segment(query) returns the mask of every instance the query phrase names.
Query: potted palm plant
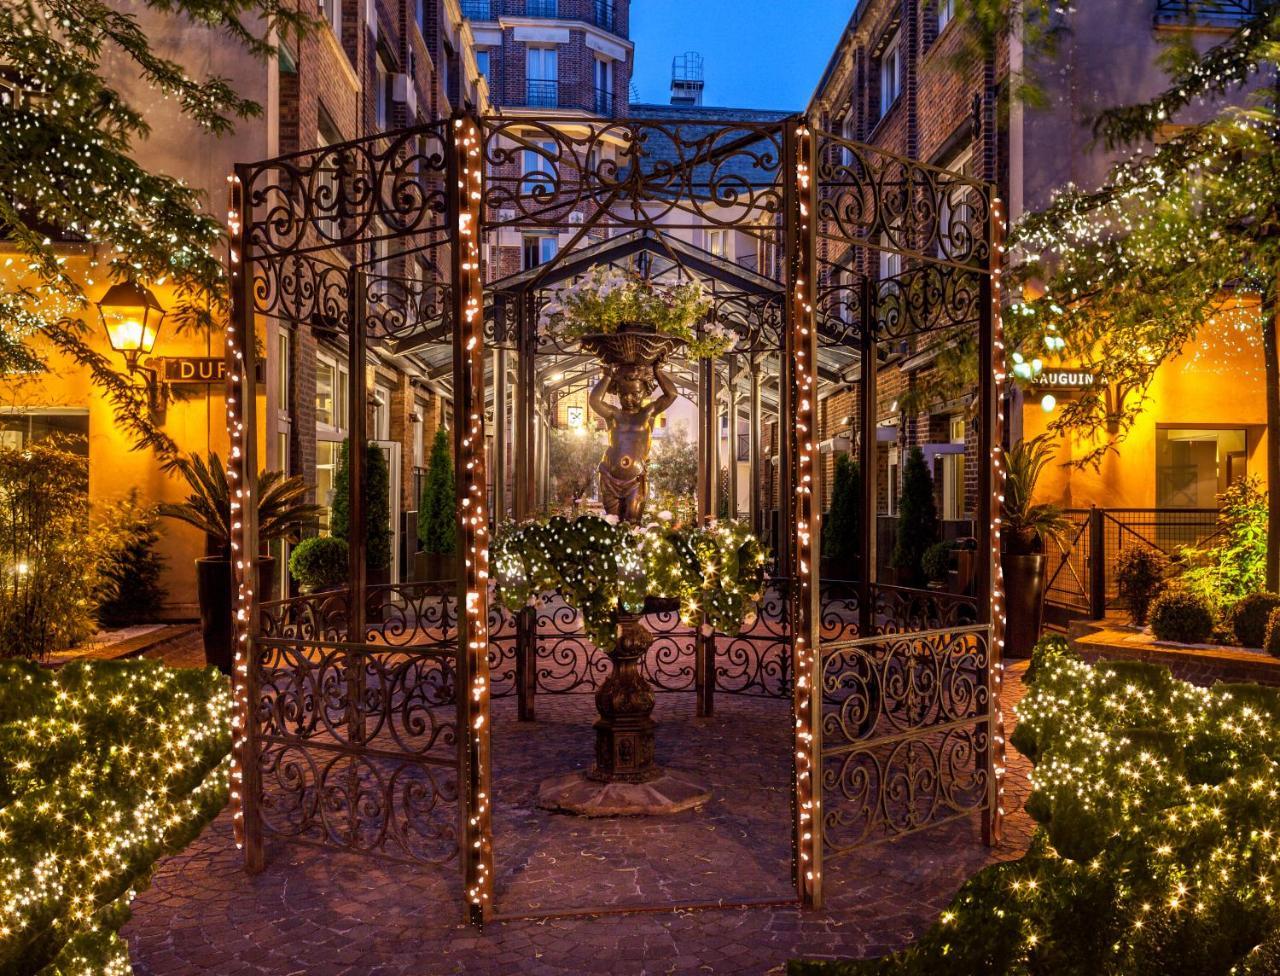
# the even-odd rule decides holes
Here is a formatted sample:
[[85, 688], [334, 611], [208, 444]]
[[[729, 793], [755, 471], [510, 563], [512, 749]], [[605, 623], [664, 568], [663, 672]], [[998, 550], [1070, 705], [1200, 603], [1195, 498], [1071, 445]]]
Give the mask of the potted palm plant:
[[1007, 613], [1005, 655], [1011, 657], [1027, 657], [1039, 636], [1043, 621], [1045, 594], [1045, 545], [1060, 539], [1069, 525], [1062, 511], [1057, 505], [1033, 502], [1036, 483], [1054, 454], [1045, 434], [1028, 442], [1018, 441], [1006, 451], [1006, 475], [1002, 508], [1002, 564]]
[[[197, 589], [206, 662], [229, 674], [233, 657], [232, 603], [234, 588], [231, 560], [231, 494], [222, 460], [215, 452], [206, 458], [193, 454], [178, 457], [172, 466], [192, 490], [184, 502], [161, 504], [159, 514], [193, 526], [206, 534], [206, 556], [196, 560]], [[250, 495], [257, 499], [258, 542], [263, 545], [278, 539], [297, 541], [300, 528], [317, 517], [321, 507], [307, 502], [308, 485], [299, 477], [285, 477], [281, 471], [261, 471]], [[259, 555], [255, 593], [266, 594], [272, 592], [276, 570], [274, 557]]]

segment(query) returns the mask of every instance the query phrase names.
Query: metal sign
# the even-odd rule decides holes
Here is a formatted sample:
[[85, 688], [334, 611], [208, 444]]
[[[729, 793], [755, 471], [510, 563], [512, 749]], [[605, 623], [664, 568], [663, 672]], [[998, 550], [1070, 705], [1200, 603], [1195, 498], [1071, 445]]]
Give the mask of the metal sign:
[[1065, 367], [1046, 368], [1035, 378], [1034, 383], [1037, 388], [1064, 390], [1078, 390], [1092, 388], [1096, 382], [1096, 375], [1091, 371], [1085, 369]]
[[[163, 367], [163, 381], [169, 384], [202, 384], [223, 383], [226, 378], [226, 360], [222, 357], [166, 357], [161, 360]], [[256, 363], [255, 376], [260, 382], [265, 380], [265, 362], [261, 360]]]

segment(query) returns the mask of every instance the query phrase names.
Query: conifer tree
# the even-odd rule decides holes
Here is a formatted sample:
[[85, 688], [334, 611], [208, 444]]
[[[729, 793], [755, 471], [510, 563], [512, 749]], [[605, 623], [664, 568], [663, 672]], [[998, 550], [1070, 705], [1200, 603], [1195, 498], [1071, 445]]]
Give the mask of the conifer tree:
[[429, 460], [427, 477], [420, 500], [417, 521], [418, 540], [423, 552], [444, 555], [452, 554], [456, 547], [456, 486], [447, 430], [441, 426], [436, 431]]
[[891, 563], [898, 574], [898, 584], [921, 588], [929, 582], [922, 569], [922, 559], [925, 551], [939, 540], [939, 523], [933, 492], [932, 479], [920, 448], [914, 446], [910, 451], [903, 469], [896, 537]]
[[822, 556], [831, 563], [837, 574], [850, 574], [859, 552], [860, 529], [861, 481], [859, 465], [846, 452], [836, 456], [832, 490], [831, 506], [822, 522]]

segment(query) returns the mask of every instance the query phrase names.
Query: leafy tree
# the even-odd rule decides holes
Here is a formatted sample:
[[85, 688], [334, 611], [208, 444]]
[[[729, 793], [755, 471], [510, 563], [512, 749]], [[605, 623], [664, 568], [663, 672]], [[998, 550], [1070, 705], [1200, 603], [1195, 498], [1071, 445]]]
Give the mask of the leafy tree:
[[581, 428], [577, 430], [552, 429], [549, 442], [551, 483], [552, 492], [558, 504], [576, 516], [583, 499], [591, 494], [605, 449], [604, 442], [592, 432]]
[[896, 536], [892, 559], [892, 564], [899, 574], [898, 581], [901, 585], [921, 587], [928, 583], [922, 568], [923, 555], [940, 537], [939, 523], [933, 491], [932, 479], [920, 448], [914, 446], [909, 453], [904, 467]]
[[1266, 582], [1267, 531], [1269, 522], [1266, 499], [1255, 478], [1249, 477], [1233, 483], [1219, 498], [1220, 506], [1216, 530], [1209, 545], [1198, 548], [1184, 548], [1180, 555], [1188, 567], [1180, 578], [1183, 585], [1199, 594], [1219, 613], [1227, 613], [1242, 598], [1262, 590]]
[[[1098, 439], [1076, 462], [1094, 464], [1121, 443], [1144, 406], [1146, 390], [1160, 366], [1179, 355], [1206, 324], [1258, 351], [1266, 366], [1268, 508], [1280, 513], [1280, 366], [1277, 362], [1278, 277], [1280, 268], [1280, 134], [1273, 60], [1280, 36], [1280, 4], [1266, 0], [1251, 19], [1207, 51], [1196, 52], [1188, 35], [1167, 50], [1168, 87], [1148, 101], [1103, 112], [1095, 122], [1096, 135], [1109, 149], [1138, 147], [1116, 165], [1098, 190], [1067, 189], [1046, 208], [1022, 221], [1011, 240], [1031, 257], [1018, 276], [1044, 281], [1043, 295], [1014, 307], [1008, 317], [1011, 345], [1039, 355], [1041, 347], [1079, 362], [1098, 377], [1094, 387], [1062, 405], [1051, 425], [1061, 433]], [[1190, 104], [1222, 100], [1250, 89], [1249, 107], [1222, 105], [1204, 121], [1181, 125], [1170, 135], [1164, 127]], [[1280, 519], [1270, 520], [1265, 582], [1272, 591], [1280, 584]], [[1146, 146], [1160, 134], [1169, 136], [1152, 148]]]
[[428, 473], [419, 504], [417, 527], [419, 544], [425, 553], [452, 554], [456, 547], [456, 489], [448, 433], [445, 428], [440, 427], [436, 430], [428, 463]]
[[[133, 104], [108, 77], [137, 76], [157, 95], [177, 103], [184, 115], [213, 135], [229, 133], [237, 120], [261, 114], [261, 106], [238, 95], [222, 77], [199, 79], [183, 65], [157, 54], [135, 16], [106, 0], [14, 0], [0, 5], [0, 100], [5, 118], [0, 132], [0, 228], [17, 251], [24, 278], [0, 281], [0, 372], [48, 369], [44, 356], [53, 351], [86, 369], [114, 406], [119, 424], [138, 442], [166, 454], [176, 453], [172, 440], [152, 423], [144, 393], [89, 341], [97, 328], [86, 283], [63, 263], [55, 238], [91, 242], [106, 256], [95, 272], [97, 280], [130, 277], [146, 282], [166, 281], [179, 298], [170, 315], [180, 328], [209, 328], [227, 313], [227, 288], [221, 262], [223, 230], [199, 192], [173, 178], [148, 172], [133, 156], [149, 132], [141, 104]], [[257, 56], [272, 56], [267, 28], [283, 32], [304, 29], [313, 19], [287, 0], [145, 0], [146, 7], [223, 33]]]
[[830, 509], [822, 520], [822, 556], [831, 562], [838, 573], [847, 571], [854, 566], [859, 553], [861, 517], [861, 478], [859, 466], [848, 454], [843, 453], [836, 456]]
[[[363, 493], [365, 533], [365, 565], [367, 571], [380, 571], [390, 567], [392, 559], [392, 532], [390, 508], [390, 475], [387, 459], [376, 443], [368, 442], [366, 446]], [[340, 451], [339, 466], [335, 476], [335, 490], [331, 507], [330, 532], [334, 536], [349, 543], [350, 509], [349, 439], [343, 441]]]
[[690, 439], [685, 424], [672, 424], [664, 437], [655, 439], [651, 453], [648, 473], [650, 488], [660, 509], [665, 508], [684, 518], [690, 518], [696, 513], [698, 470], [698, 446]]

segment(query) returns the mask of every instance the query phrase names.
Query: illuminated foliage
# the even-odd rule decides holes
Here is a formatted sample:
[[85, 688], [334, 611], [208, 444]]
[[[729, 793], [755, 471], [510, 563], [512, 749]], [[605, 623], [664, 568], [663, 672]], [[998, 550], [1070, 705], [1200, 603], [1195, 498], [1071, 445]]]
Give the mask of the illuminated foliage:
[[72, 663], [55, 672], [24, 662], [0, 662], [0, 973], [129, 974], [128, 950], [116, 932], [127, 921], [131, 899], [146, 885], [157, 859], [184, 847], [227, 802], [230, 740], [230, 696], [224, 681], [214, 670], [170, 669], [149, 661]]
[[672, 527], [659, 524], [635, 527], [592, 514], [570, 520], [556, 515], [548, 520], [509, 525], [498, 533], [492, 551], [499, 598], [513, 613], [535, 604], [541, 594], [555, 592], [583, 615], [585, 632], [598, 647], [613, 647], [620, 604], [630, 613], [640, 613], [647, 595], [679, 600], [682, 620], [733, 635], [755, 616], [754, 604], [762, 598], [765, 550], [742, 523], [723, 521], [713, 525]]
[[1208, 690], [1174, 679], [1165, 668], [1138, 662], [1084, 663], [1056, 636], [1037, 646], [1031, 688], [1019, 706], [1014, 743], [1036, 763], [1027, 811], [1040, 823], [1027, 854], [1019, 861], [992, 866], [969, 881], [919, 944], [883, 959], [848, 963], [792, 963], [791, 976], [861, 976], [1047, 974], [1055, 976], [1217, 976], [1274, 974], [1280, 955], [1280, 920], [1275, 887], [1280, 854], [1279, 691], [1252, 685], [1218, 685]]
[[[44, 358], [55, 350], [87, 370], [115, 407], [118, 422], [140, 443], [171, 453], [174, 443], [151, 421], [144, 392], [89, 343], [96, 326], [90, 304], [111, 280], [132, 277], [147, 283], [166, 283], [178, 299], [169, 313], [179, 328], [208, 328], [226, 312], [222, 227], [210, 212], [221, 207], [181, 181], [146, 171], [134, 158], [135, 147], [150, 133], [141, 108], [107, 77], [140, 78], [145, 101], [159, 96], [173, 101], [186, 117], [211, 134], [230, 133], [236, 120], [259, 115], [261, 107], [239, 96], [222, 77], [197, 80], [185, 67], [154, 52], [146, 33], [123, 5], [97, 0], [14, 0], [0, 5], [0, 103], [4, 121], [0, 131], [0, 225], [17, 254], [6, 262], [0, 288], [0, 372], [43, 368]], [[263, 58], [272, 54], [264, 32], [268, 24], [281, 33], [307, 25], [311, 18], [281, 0], [147, 0], [146, 7], [225, 35]], [[94, 247], [93, 272], [85, 279], [67, 268], [56, 238], [82, 242]]]

